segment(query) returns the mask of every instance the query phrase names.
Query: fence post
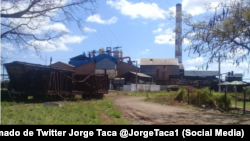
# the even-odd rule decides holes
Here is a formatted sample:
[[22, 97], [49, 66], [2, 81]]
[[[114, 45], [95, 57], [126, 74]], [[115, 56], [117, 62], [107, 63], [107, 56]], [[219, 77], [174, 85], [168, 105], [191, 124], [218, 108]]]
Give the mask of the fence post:
[[246, 97], [246, 90], [244, 90], [244, 96], [243, 109], [243, 115], [245, 115], [245, 109]]
[[225, 91], [225, 110], [227, 110], [227, 105], [226, 107], [227, 103], [227, 94], [226, 96], [227, 92], [226, 94], [226, 88], [224, 89]]
[[3, 75], [2, 86], [2, 90], [3, 92], [4, 82], [4, 64], [3, 67]]

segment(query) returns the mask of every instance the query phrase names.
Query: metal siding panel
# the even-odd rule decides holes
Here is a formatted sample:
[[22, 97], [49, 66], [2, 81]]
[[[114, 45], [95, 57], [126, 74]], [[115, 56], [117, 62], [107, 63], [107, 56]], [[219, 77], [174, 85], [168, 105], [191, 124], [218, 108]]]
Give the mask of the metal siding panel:
[[91, 62], [90, 63], [84, 64], [75, 68], [75, 73], [78, 74], [86, 74], [86, 75], [90, 74], [94, 74], [95, 72], [96, 66], [95, 68], [95, 63]]
[[131, 71], [135, 72], [139, 72], [140, 69], [137, 67], [136, 67], [133, 65], [123, 62], [119, 62], [117, 65], [118, 75], [116, 76], [120, 77], [124, 74]]
[[184, 71], [184, 76], [198, 76], [202, 77], [211, 76], [216, 76], [220, 73], [217, 71]]
[[[144, 65], [146, 66], [141, 66], [141, 73], [143, 73], [152, 77], [157, 84], [161, 83], [160, 82], [160, 81], [164, 81], [164, 85], [165, 83], [167, 84], [169, 80], [169, 75], [179, 75], [179, 66], [172, 66], [166, 65], [164, 70], [164, 66], [162, 65], [155, 65], [149, 66], [151, 65]], [[157, 70], [159, 70], [158, 73], [158, 78], [157, 75]]]
[[174, 58], [168, 59], [163, 58], [165, 59], [159, 58], [143, 58], [141, 59], [140, 60], [140, 65], [178, 65], [179, 67], [178, 59]]
[[116, 69], [116, 65], [114, 61], [113, 63], [113, 61], [108, 59], [109, 58], [104, 58], [104, 59], [96, 63], [96, 69]]

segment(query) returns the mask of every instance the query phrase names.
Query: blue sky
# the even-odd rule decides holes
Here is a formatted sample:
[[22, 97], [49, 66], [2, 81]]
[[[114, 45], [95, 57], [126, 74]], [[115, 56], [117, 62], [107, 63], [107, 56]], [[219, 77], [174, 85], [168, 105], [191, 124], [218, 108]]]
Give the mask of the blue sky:
[[[198, 0], [174, 0], [176, 1], [165, 0], [97, 0], [98, 4], [98, 8], [93, 15], [87, 15], [83, 12], [85, 16], [85, 28], [81, 29], [84, 31], [83, 34], [75, 24], [70, 25], [72, 26], [61, 24], [51, 24], [53, 28], [66, 30], [71, 32], [60, 41], [58, 40], [59, 48], [53, 48], [49, 46], [42, 53], [42, 59], [36, 56], [35, 52], [29, 50], [25, 52], [17, 53], [18, 51], [14, 49], [15, 54], [8, 54], [9, 59], [8, 62], [17, 61], [22, 61], [32, 63], [43, 64], [49, 64], [50, 57], [52, 57], [53, 62], [61, 61], [62, 62], [68, 63], [70, 58], [92, 50], [101, 48], [121, 46], [125, 56], [130, 56], [132, 60], [139, 60], [141, 58], [174, 58], [175, 50], [174, 42], [175, 36], [173, 32], [175, 25], [175, 19], [169, 20], [168, 11], [175, 11], [175, 7], [177, 3], [182, 3], [182, 8], [183, 12], [190, 13], [198, 20], [203, 18], [207, 15], [214, 14], [211, 12], [207, 12], [204, 3], [208, 1]], [[191, 59], [196, 56], [188, 57], [188, 52], [183, 52], [183, 63], [186, 70], [195, 70], [199, 64], [205, 63], [206, 58], [201, 58]], [[221, 74], [230, 71], [234, 71], [235, 73], [242, 72], [248, 68], [246, 61], [239, 67], [234, 67], [229, 61], [221, 64]], [[218, 63], [210, 65], [209, 70], [218, 70]], [[221, 0], [208, 0], [212, 5], [216, 5]], [[184, 42], [181, 48], [185, 49], [188, 45]], [[250, 76], [246, 71], [244, 78], [250, 78]], [[7, 54], [3, 50], [1, 54]], [[171, 37], [174, 41], [170, 41]], [[184, 22], [182, 25], [185, 28]], [[40, 44], [45, 47], [46, 45]], [[46, 55], [47, 57], [47, 63], [46, 62]]]

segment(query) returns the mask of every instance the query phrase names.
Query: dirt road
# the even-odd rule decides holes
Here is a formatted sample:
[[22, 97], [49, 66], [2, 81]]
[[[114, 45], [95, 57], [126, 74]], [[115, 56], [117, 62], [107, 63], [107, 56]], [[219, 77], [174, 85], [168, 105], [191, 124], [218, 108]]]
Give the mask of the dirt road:
[[199, 108], [195, 108], [197, 109], [187, 107], [179, 106], [173, 106], [163, 105], [156, 103], [144, 101], [145, 97], [122, 96], [118, 96], [110, 95], [114, 104], [121, 112], [123, 116], [133, 121], [134, 124], [145, 125], [150, 125], [155, 124], [159, 125], [166, 124], [178, 124], [182, 125], [193, 124], [250, 124], [250, 116], [240, 116], [242, 115], [235, 116], [227, 114], [222, 113], [218, 111], [212, 110], [206, 110]]

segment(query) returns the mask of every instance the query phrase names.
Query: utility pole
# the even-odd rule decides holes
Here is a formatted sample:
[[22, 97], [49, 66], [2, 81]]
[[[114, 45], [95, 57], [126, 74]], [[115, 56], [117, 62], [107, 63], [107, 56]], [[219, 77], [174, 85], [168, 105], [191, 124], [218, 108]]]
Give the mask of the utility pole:
[[[136, 69], [136, 94], [137, 92], [137, 72], [138, 70]], [[137, 67], [137, 61], [131, 61], [136, 63], [136, 67]]]
[[[220, 67], [221, 61], [221, 57], [225, 57], [226, 56], [221, 56], [220, 52], [218, 56], [215, 56], [215, 58], [218, 58], [218, 66], [219, 72], [218, 73], [219, 79], [218, 84], [221, 84], [221, 71]], [[218, 92], [221, 93], [221, 85], [218, 85]]]
[[[137, 92], [137, 73], [138, 69], [136, 72], [136, 94]], [[136, 62], [136, 70], [137, 68], [137, 60]]]
[[3, 67], [3, 75], [2, 86], [2, 90], [3, 92], [4, 82], [4, 64]]
[[221, 79], [220, 75], [221, 77], [220, 73], [221, 75], [220, 70], [220, 53], [219, 55], [219, 64], [218, 62], [219, 66], [219, 93], [221, 93], [221, 84], [220, 86], [221, 80]]

